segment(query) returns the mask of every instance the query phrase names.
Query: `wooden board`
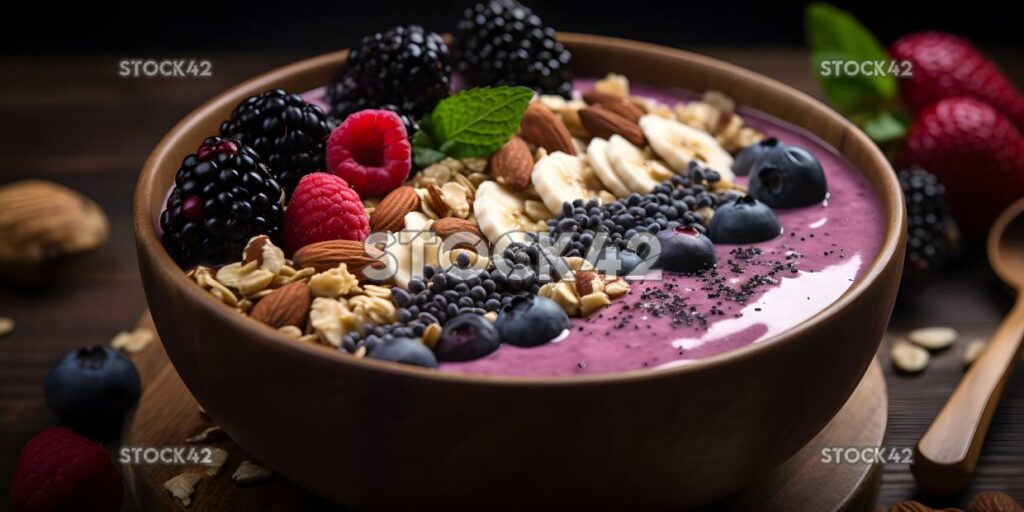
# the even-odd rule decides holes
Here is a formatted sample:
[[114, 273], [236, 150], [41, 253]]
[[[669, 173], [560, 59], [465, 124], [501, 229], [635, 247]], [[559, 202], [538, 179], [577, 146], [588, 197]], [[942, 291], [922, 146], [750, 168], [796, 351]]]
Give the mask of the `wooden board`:
[[[871, 511], [880, 481], [880, 467], [863, 464], [826, 464], [821, 462], [821, 449], [827, 447], [863, 447], [884, 445], [888, 415], [886, 385], [877, 359], [851, 399], [831, 423], [803, 450], [760, 482], [714, 505], [713, 510], [741, 511], [764, 510]], [[211, 425], [200, 413], [200, 409], [169, 362], [161, 345], [157, 342], [133, 357], [143, 381], [143, 396], [137, 409], [127, 425], [121, 446], [140, 447], [185, 446], [185, 438]], [[198, 445], [221, 447], [230, 453], [228, 460], [218, 477], [205, 478], [198, 484], [190, 511], [245, 511], [256, 510], [278, 512], [329, 510], [345, 510], [309, 493], [279, 477], [252, 486], [240, 486], [231, 481], [231, 475], [243, 460], [252, 460], [244, 450], [229, 440]], [[130, 495], [139, 511], [181, 510], [181, 506], [161, 485], [184, 470], [180, 467], [157, 465], [125, 466], [125, 476]], [[152, 319], [146, 313], [139, 325], [152, 328]]]

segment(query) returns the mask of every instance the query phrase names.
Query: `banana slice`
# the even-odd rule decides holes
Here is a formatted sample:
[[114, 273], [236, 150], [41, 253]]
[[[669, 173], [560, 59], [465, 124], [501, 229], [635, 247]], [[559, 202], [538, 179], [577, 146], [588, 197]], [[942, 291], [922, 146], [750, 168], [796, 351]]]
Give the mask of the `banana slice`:
[[525, 200], [516, 193], [493, 181], [485, 181], [479, 185], [476, 192], [473, 207], [476, 220], [482, 232], [495, 247], [495, 251], [499, 254], [510, 242], [526, 242], [526, 233], [541, 230], [544, 223], [537, 223], [530, 219], [526, 212]]
[[577, 199], [588, 200], [592, 198], [600, 198], [604, 190], [604, 186], [593, 170], [587, 164], [585, 159], [561, 152], [554, 152], [543, 158], [535, 164], [531, 177], [535, 189], [548, 209], [556, 213], [562, 211], [563, 202], [571, 202]]
[[628, 196], [632, 191], [619, 179], [608, 158], [608, 150], [609, 144], [607, 140], [599, 138], [593, 138], [587, 147], [586, 152], [587, 160], [594, 172], [609, 191], [619, 198]]
[[652, 115], [645, 115], [638, 121], [652, 149], [676, 171], [687, 171], [690, 160], [694, 160], [717, 171], [725, 180], [732, 181], [734, 177], [731, 168], [733, 161], [732, 156], [722, 148], [710, 134], [676, 121]]
[[635, 146], [619, 135], [614, 135], [608, 140], [607, 157], [616, 175], [629, 191], [644, 194], [649, 193], [655, 186], [675, 175], [659, 162], [648, 158]]

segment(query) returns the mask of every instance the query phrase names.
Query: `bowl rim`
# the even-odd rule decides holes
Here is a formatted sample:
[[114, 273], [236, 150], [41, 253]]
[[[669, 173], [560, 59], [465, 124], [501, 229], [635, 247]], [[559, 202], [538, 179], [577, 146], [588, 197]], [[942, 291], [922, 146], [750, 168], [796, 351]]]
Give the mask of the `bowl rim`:
[[[169, 282], [211, 315], [221, 318], [251, 342], [262, 344], [271, 351], [294, 352], [338, 364], [351, 370], [380, 372], [386, 376], [404, 378], [420, 378], [443, 382], [489, 386], [579, 386], [602, 385], [670, 378], [680, 374], [705, 371], [751, 358], [764, 351], [781, 350], [789, 341], [818, 326], [862, 295], [897, 258], [906, 224], [906, 212], [901, 190], [895, 172], [884, 173], [880, 186], [873, 184], [872, 188], [886, 214], [885, 236], [881, 246], [867, 269], [841, 296], [806, 320], [785, 331], [748, 345], [670, 368], [629, 370], [594, 374], [563, 376], [528, 376], [464, 374], [351, 356], [337, 351], [295, 342], [271, 327], [239, 314], [197, 286], [173, 261], [163, 248], [157, 235], [148, 190], [154, 187], [158, 168], [168, 158], [176, 140], [194, 129], [209, 112], [222, 108], [230, 109], [252, 91], [269, 89], [286, 77], [311, 71], [345, 58], [349, 52], [345, 49], [300, 60], [268, 71], [233, 86], [197, 107], [166, 133], [145, 161], [138, 178], [133, 203], [133, 222], [140, 259], [146, 253], [155, 258], [156, 272], [172, 272]], [[588, 34], [558, 32], [559, 40], [570, 46], [575, 44], [611, 48], [620, 48], [689, 61], [695, 65], [735, 75], [759, 88], [772, 88], [842, 127], [844, 143], [852, 142], [866, 149], [873, 164], [892, 171], [891, 165], [877, 146], [858, 128], [835, 111], [807, 94], [773, 79], [724, 61], [692, 52], [639, 41]]]

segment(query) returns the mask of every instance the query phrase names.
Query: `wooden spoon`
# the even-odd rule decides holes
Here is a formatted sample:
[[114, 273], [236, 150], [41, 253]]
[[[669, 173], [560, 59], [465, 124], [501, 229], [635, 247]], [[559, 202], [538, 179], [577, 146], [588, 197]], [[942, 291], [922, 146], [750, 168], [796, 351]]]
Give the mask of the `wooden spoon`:
[[981, 356], [970, 367], [944, 406], [916, 445], [914, 462], [911, 470], [922, 491], [934, 494], [951, 494], [961, 490], [967, 485], [974, 470], [988, 429], [1006, 383], [1012, 373], [1020, 354], [1024, 332], [1024, 200], [1019, 200], [1008, 208], [996, 221], [989, 234], [987, 248], [990, 265], [1005, 283], [1017, 290], [1016, 303], [990, 340]]

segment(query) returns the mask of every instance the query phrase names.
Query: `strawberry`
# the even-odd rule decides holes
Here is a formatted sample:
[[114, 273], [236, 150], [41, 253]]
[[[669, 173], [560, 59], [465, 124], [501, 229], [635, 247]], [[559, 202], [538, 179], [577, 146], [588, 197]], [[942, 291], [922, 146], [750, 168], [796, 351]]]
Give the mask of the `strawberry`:
[[999, 69], [968, 41], [958, 36], [941, 32], [919, 32], [902, 37], [893, 43], [889, 50], [893, 59], [910, 61], [912, 76], [901, 80], [900, 85], [901, 95], [906, 106], [914, 112], [918, 112], [941, 99], [964, 96], [977, 98], [996, 108], [1009, 118], [1018, 128], [1024, 130], [1024, 97]]
[[907, 136], [901, 157], [903, 165], [916, 164], [934, 173], [947, 189], [954, 216], [967, 235], [977, 237], [983, 236], [999, 213], [1014, 201], [1024, 196], [1024, 136], [1010, 120], [988, 104], [973, 98], [960, 97], [941, 100], [920, 112]]

